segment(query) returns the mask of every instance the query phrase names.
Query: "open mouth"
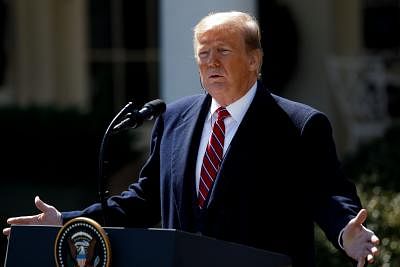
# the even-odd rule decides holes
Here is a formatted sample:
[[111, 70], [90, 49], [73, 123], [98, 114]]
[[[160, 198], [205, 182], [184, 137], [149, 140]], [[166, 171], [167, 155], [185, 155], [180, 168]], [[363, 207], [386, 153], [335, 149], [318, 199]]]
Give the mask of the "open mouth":
[[224, 76], [220, 75], [214, 74], [216, 75], [210, 75], [209, 78], [219, 78]]

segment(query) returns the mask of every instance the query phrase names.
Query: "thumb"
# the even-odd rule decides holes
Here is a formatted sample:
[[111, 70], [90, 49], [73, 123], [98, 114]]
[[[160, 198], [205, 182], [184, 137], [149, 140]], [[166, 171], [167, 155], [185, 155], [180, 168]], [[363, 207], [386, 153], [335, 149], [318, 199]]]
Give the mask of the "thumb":
[[40, 199], [39, 196], [36, 196], [35, 199], [35, 204], [38, 209], [42, 212], [45, 213], [53, 209], [53, 207], [47, 204]]
[[357, 215], [353, 220], [355, 221], [353, 222], [360, 225], [362, 224], [366, 221], [367, 217], [367, 213], [366, 209], [361, 209]]

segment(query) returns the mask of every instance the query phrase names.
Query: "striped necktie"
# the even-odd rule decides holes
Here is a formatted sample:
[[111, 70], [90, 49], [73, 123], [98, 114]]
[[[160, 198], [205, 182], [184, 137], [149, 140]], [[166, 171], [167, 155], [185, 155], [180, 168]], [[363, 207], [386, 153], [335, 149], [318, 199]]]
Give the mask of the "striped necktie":
[[217, 119], [214, 124], [212, 129], [212, 133], [204, 155], [203, 162], [201, 168], [199, 187], [198, 200], [198, 205], [201, 210], [205, 207], [208, 195], [211, 190], [215, 180], [222, 161], [223, 155], [223, 151], [225, 135], [225, 128], [224, 119], [230, 116], [229, 112], [223, 107], [221, 107], [216, 110], [217, 114]]

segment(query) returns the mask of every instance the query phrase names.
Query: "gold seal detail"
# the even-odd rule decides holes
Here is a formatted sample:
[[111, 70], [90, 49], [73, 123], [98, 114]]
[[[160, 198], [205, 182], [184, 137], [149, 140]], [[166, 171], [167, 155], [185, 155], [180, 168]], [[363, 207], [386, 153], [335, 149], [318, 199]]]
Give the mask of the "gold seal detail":
[[84, 217], [78, 217], [66, 223], [59, 231], [56, 238], [54, 248], [54, 252], [56, 264], [59, 267], [109, 267], [111, 262], [111, 252], [109, 240], [107, 235], [103, 228], [94, 220]]

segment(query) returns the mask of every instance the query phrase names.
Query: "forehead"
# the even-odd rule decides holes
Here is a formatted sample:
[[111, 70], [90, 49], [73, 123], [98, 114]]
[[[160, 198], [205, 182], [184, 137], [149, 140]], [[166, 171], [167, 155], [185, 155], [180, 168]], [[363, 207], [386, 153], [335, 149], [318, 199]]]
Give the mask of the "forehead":
[[227, 25], [223, 24], [221, 25], [216, 25], [203, 30], [197, 34], [197, 41], [199, 45], [203, 45], [219, 43], [224, 43], [235, 44], [238, 46], [244, 44], [244, 39], [240, 31], [236, 28], [230, 27]]

